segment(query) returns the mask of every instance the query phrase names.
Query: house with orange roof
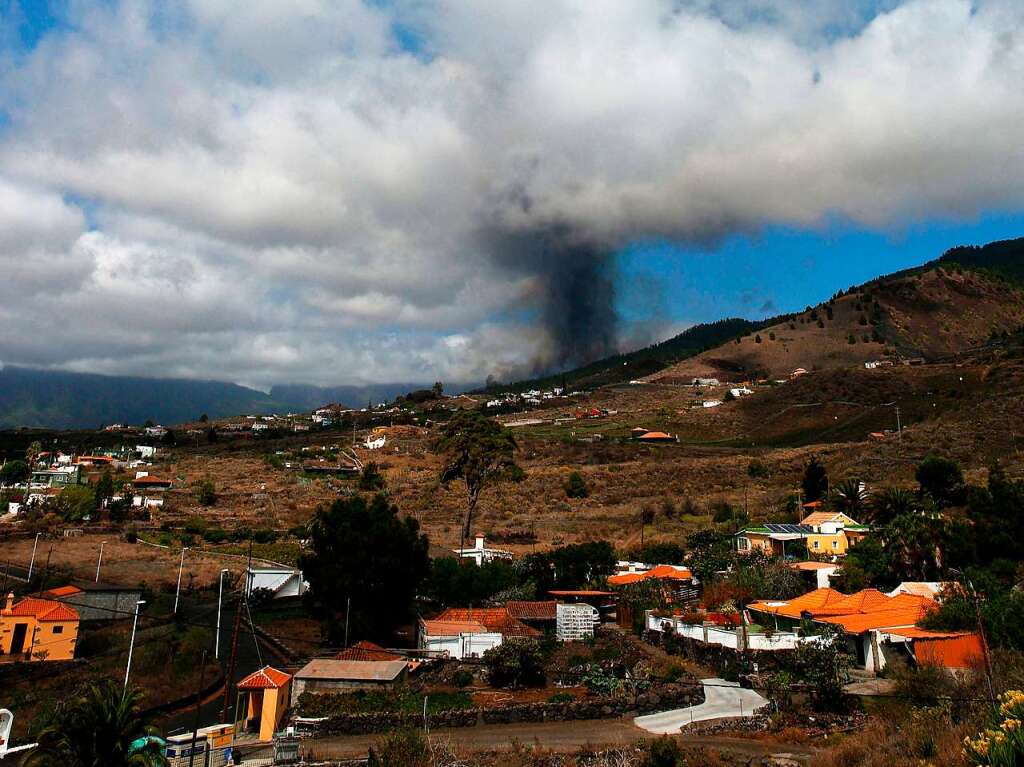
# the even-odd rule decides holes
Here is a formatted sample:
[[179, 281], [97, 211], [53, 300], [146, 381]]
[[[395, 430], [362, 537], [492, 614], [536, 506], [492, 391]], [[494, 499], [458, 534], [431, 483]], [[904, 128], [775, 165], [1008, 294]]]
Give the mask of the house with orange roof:
[[821, 588], [791, 600], [753, 602], [746, 608], [766, 625], [785, 630], [799, 630], [806, 634], [813, 633], [813, 626], [829, 626], [839, 631], [859, 666], [876, 673], [887, 665], [887, 654], [902, 654], [913, 662], [939, 662], [943, 665], [961, 661], [976, 650], [974, 657], [980, 657], [982, 648], [980, 635], [967, 632], [923, 632], [915, 625], [937, 606], [931, 597], [908, 593], [886, 594], [874, 589], [866, 589], [849, 596], [829, 588]]
[[665, 443], [674, 443], [679, 441], [678, 437], [661, 431], [650, 431], [636, 437], [635, 438], [637, 441], [650, 444]]
[[484, 652], [500, 645], [505, 639], [539, 637], [542, 633], [513, 616], [507, 607], [493, 608], [450, 608], [432, 619], [420, 619], [418, 626], [418, 648], [436, 655], [462, 659], [482, 656]]
[[47, 599], [28, 597], [15, 603], [13, 593], [7, 595], [5, 606], [0, 612], [0, 662], [25, 661], [70, 660], [74, 658], [79, 626], [79, 616], [76, 610], [58, 601]]
[[788, 543], [790, 551], [794, 549], [792, 542], [802, 542], [811, 557], [821, 557], [836, 558], [845, 556], [849, 549], [870, 533], [870, 528], [857, 522], [842, 512], [812, 511], [799, 524], [781, 523], [767, 523], [747, 527], [734, 535], [737, 552], [759, 551], [777, 556], [786, 556]]
[[239, 720], [235, 722], [235, 733], [252, 732], [258, 733], [258, 740], [262, 742], [272, 741], [275, 732], [279, 727], [290, 705], [290, 689], [293, 676], [268, 665], [261, 668], [239, 681], [236, 687], [238, 696], [235, 710]]

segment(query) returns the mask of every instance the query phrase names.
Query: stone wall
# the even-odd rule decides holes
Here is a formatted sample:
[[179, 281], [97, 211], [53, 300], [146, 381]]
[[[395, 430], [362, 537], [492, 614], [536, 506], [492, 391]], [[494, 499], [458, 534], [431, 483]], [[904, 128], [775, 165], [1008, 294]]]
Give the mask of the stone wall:
[[[627, 714], [643, 714], [698, 705], [704, 701], [703, 689], [699, 685], [687, 684], [665, 684], [634, 697], [596, 697], [567, 702], [511, 705], [494, 708], [477, 708], [437, 712], [428, 716], [428, 725], [433, 728], [473, 727], [479, 724], [503, 724], [519, 722], [565, 721], [622, 717]], [[365, 734], [383, 732], [403, 727], [421, 727], [423, 723], [422, 715], [386, 712], [381, 713], [341, 714], [331, 717], [319, 727], [317, 735]]]

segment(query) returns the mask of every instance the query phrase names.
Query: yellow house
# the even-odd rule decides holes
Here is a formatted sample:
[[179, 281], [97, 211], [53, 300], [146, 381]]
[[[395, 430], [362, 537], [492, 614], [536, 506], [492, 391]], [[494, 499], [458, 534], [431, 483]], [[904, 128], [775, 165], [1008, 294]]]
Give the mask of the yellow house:
[[29, 597], [15, 603], [13, 594], [7, 594], [5, 607], [0, 612], [0, 661], [17, 661], [72, 660], [74, 656], [78, 633], [79, 617], [77, 611], [67, 605], [57, 601]]
[[258, 741], [271, 741], [289, 707], [292, 676], [269, 666], [265, 666], [237, 683], [238, 699], [236, 710], [236, 732], [258, 731]]
[[824, 557], [828, 556], [837, 557], [844, 556], [848, 550], [869, 533], [869, 528], [858, 523], [847, 515], [840, 512], [816, 512], [810, 514], [799, 524], [768, 523], [743, 529], [735, 535], [736, 549], [741, 553], [758, 551], [777, 556], [786, 556], [793, 548], [791, 542], [802, 541], [806, 544], [807, 552], [812, 556]]
[[847, 515], [841, 512], [816, 511], [805, 517], [801, 524], [811, 530], [806, 536], [807, 551], [812, 555], [833, 556], [844, 556], [849, 549], [865, 537], [869, 531], [867, 527], [860, 524]]

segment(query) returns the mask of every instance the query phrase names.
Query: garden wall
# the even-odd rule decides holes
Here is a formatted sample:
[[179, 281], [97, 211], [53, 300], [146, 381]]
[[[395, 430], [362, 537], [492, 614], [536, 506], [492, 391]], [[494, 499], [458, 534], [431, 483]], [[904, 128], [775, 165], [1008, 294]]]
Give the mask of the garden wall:
[[[477, 708], [437, 712], [428, 716], [428, 725], [432, 728], [472, 727], [481, 724], [502, 724], [524, 722], [566, 721], [623, 717], [627, 713], [641, 714], [699, 705], [704, 699], [703, 688], [698, 684], [668, 684], [654, 688], [635, 697], [599, 697], [567, 702], [522, 704], [491, 708]], [[318, 728], [317, 735], [367, 734], [389, 731], [403, 727], [423, 727], [423, 715], [391, 712], [343, 714], [332, 716]]]

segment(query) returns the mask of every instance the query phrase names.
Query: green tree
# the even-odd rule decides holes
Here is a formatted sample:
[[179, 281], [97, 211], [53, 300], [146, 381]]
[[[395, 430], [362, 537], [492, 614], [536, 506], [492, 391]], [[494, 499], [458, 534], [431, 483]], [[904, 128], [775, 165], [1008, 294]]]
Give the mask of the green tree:
[[105, 502], [109, 502], [114, 495], [115, 491], [113, 479], [109, 469], [105, 469], [99, 480], [97, 482], [95, 490], [95, 503], [97, 509], [102, 508]]
[[96, 508], [96, 502], [94, 490], [86, 485], [70, 485], [63, 488], [57, 497], [57, 504], [61, 514], [65, 520], [71, 522], [80, 521], [94, 512]]
[[941, 508], [951, 506], [958, 506], [966, 503], [966, 489], [962, 473], [957, 463], [949, 459], [934, 455], [929, 455], [919, 466], [916, 472], [916, 477], [922, 493], [933, 500]]
[[835, 485], [829, 494], [829, 504], [834, 511], [843, 513], [859, 522], [862, 517], [868, 498], [862, 482], [858, 479], [852, 478], [847, 478]]
[[920, 507], [918, 500], [911, 491], [901, 488], [889, 487], [875, 493], [869, 498], [866, 505], [867, 513], [866, 521], [876, 525], [886, 525], [899, 516], [917, 511]]
[[426, 739], [416, 728], [403, 728], [389, 733], [376, 742], [368, 751], [367, 767], [431, 767], [431, 754], [429, 745]]
[[428, 538], [420, 533], [418, 521], [410, 517], [400, 518], [396, 507], [381, 494], [368, 501], [363, 495], [337, 500], [331, 506], [319, 508], [308, 526], [309, 544], [298, 563], [310, 584], [307, 600], [314, 613], [319, 616], [334, 639], [338, 640], [339, 620], [351, 599], [350, 628], [352, 637], [391, 642], [393, 630], [411, 618], [415, 598], [429, 572]]
[[579, 472], [573, 471], [569, 476], [564, 487], [567, 497], [576, 499], [585, 498], [589, 495], [589, 491], [585, 481]]
[[676, 740], [667, 736], [662, 736], [650, 742], [646, 749], [640, 767], [685, 767], [686, 761], [682, 748]]
[[202, 505], [207, 507], [215, 505], [218, 499], [216, 487], [212, 480], [206, 479], [195, 482], [196, 500]]
[[480, 567], [463, 567], [457, 558], [452, 556], [435, 558], [430, 562], [430, 575], [425, 587], [425, 593], [433, 602], [442, 607], [478, 605], [503, 592], [511, 590], [520, 585], [514, 565], [510, 562], [502, 560], [485, 561]]
[[809, 503], [823, 499], [827, 494], [829, 486], [827, 472], [825, 468], [816, 457], [812, 457], [806, 466], [801, 484], [804, 502]]
[[531, 638], [506, 639], [501, 645], [484, 652], [482, 660], [487, 670], [488, 680], [492, 687], [516, 688], [530, 686], [542, 686], [545, 680], [544, 665], [544, 656], [538, 641]]
[[441, 398], [443, 394], [444, 390], [443, 382], [438, 381], [433, 384], [432, 391], [436, 398]]
[[28, 480], [31, 475], [31, 470], [29, 466], [25, 461], [17, 460], [13, 460], [5, 463], [0, 470], [0, 484], [8, 485], [19, 484]]
[[436, 443], [437, 449], [446, 454], [446, 462], [439, 478], [443, 485], [460, 479], [464, 482], [467, 494], [467, 504], [462, 526], [463, 541], [471, 535], [473, 518], [482, 492], [489, 486], [508, 476], [511, 467], [515, 466], [514, 457], [516, 442], [510, 430], [485, 415], [479, 410], [460, 410], [442, 427], [440, 436]]
[[30, 443], [25, 452], [26, 460], [30, 466], [34, 465], [43, 451], [41, 442], [37, 440]]
[[383, 490], [386, 486], [386, 481], [383, 475], [380, 471], [378, 464], [373, 461], [365, 465], [360, 475], [358, 485], [360, 490], [369, 492]]
[[39, 734], [39, 747], [22, 760], [23, 767], [156, 767], [168, 764], [156, 741], [144, 740], [145, 745], [133, 746], [135, 742], [157, 733], [140, 713], [140, 695], [133, 687], [123, 693], [121, 686], [111, 679], [90, 687], [86, 692], [58, 705], [51, 724]]
[[614, 570], [617, 559], [612, 544], [607, 541], [594, 541], [560, 547], [548, 553], [554, 574], [554, 585], [560, 589], [576, 589], [600, 585]]
[[208, 414], [204, 413], [200, 416], [199, 421], [201, 423], [207, 423], [209, 420]]
[[687, 538], [687, 549], [689, 553], [688, 565], [701, 581], [709, 581], [717, 572], [727, 569], [735, 558], [732, 546], [732, 536], [727, 533], [709, 529], [703, 529], [691, 533]]
[[818, 711], [832, 711], [841, 710], [846, 702], [842, 687], [846, 682], [852, 660], [846, 651], [843, 635], [839, 630], [832, 627], [824, 627], [820, 635], [823, 641], [801, 643], [797, 645], [792, 661], [795, 673], [800, 680], [806, 684], [811, 696], [812, 703]]

